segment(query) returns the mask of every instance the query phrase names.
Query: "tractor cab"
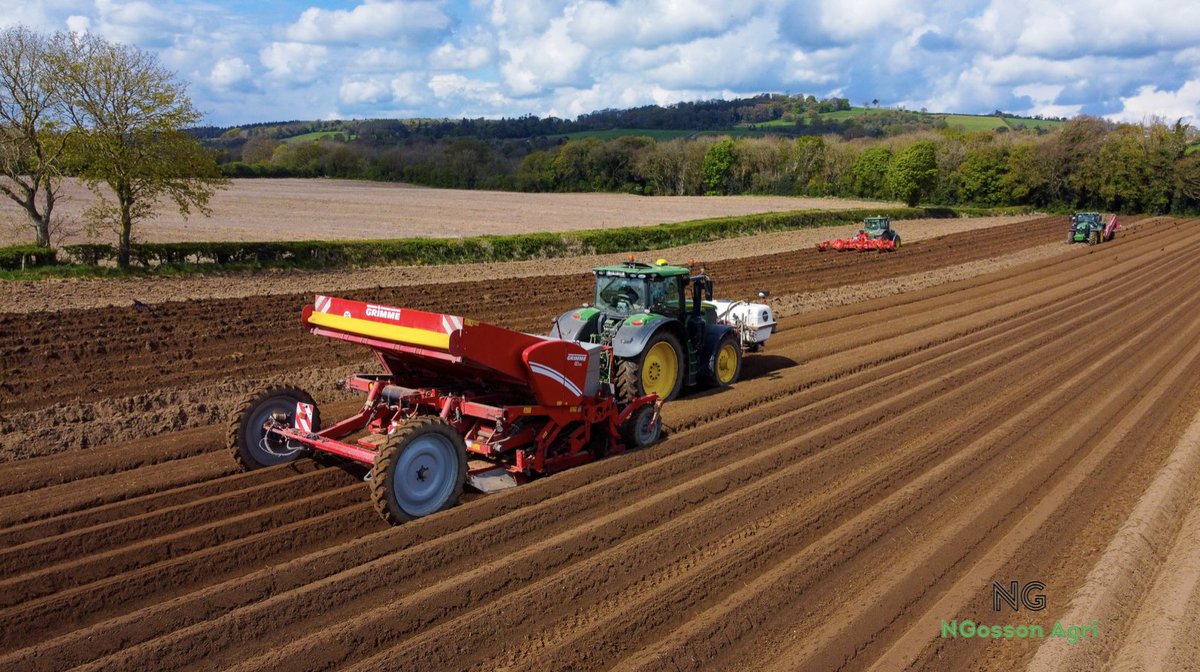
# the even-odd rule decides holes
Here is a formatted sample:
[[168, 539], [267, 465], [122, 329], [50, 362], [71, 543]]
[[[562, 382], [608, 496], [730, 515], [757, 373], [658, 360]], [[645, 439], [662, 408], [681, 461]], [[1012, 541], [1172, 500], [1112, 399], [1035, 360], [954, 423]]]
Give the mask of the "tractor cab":
[[886, 216], [865, 217], [863, 227], [860, 231], [860, 234], [866, 234], [867, 237], [873, 240], [882, 239], [892, 239], [892, 231], [890, 225], [890, 218]]
[[1070, 216], [1074, 227], [1078, 230], [1087, 230], [1094, 226], [1100, 226], [1101, 222], [1101, 215], [1097, 212], [1081, 212]]
[[[661, 258], [652, 264], [633, 261], [594, 268], [595, 283], [594, 302], [561, 315], [553, 324], [552, 337], [602, 346], [601, 381], [612, 385], [618, 397], [626, 400], [653, 393], [663, 400], [675, 399], [683, 388], [703, 384], [720, 387], [734, 383], [740, 373], [743, 348], [759, 349], [775, 325], [768, 305], [726, 302], [724, 318], [718, 316], [718, 302], [713, 302], [713, 282], [703, 271], [695, 275], [689, 267], [671, 265]], [[742, 319], [754, 307], [755, 320]], [[759, 314], [767, 314], [767, 322], [757, 323]]]
[[1101, 214], [1097, 212], [1077, 212], [1070, 217], [1070, 226], [1068, 238], [1068, 243], [1084, 243], [1095, 244], [1112, 238], [1107, 232]]
[[594, 307], [609, 315], [625, 317], [638, 313], [650, 313], [684, 319], [687, 306], [686, 299], [686, 290], [690, 282], [702, 280], [691, 278], [689, 268], [668, 265], [664, 262], [654, 265], [631, 261], [618, 266], [602, 267], [592, 270], [596, 278]]

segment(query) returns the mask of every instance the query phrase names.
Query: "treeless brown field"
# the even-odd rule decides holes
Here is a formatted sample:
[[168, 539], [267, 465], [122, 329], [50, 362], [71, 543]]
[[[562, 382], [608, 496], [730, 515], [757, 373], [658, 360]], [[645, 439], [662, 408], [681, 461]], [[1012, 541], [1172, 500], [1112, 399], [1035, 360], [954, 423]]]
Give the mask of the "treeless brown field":
[[[544, 194], [436, 189], [402, 184], [323, 179], [260, 179], [234, 180], [229, 188], [213, 195], [211, 217], [195, 216], [184, 220], [167, 200], [159, 205], [160, 217], [134, 227], [134, 239], [143, 242], [372, 239], [418, 237], [451, 237], [543, 231], [561, 231], [650, 224], [773, 211], [886, 207], [899, 204], [837, 199], [770, 196], [700, 197], [646, 197], [623, 194]], [[73, 181], [64, 185], [63, 196], [56, 208], [72, 231], [63, 242], [108, 242], [116, 236], [108, 231], [89, 241], [82, 228], [81, 215], [95, 197], [82, 184]], [[9, 199], [0, 199], [0, 245], [32, 243], [32, 231], [25, 225], [24, 212]]]

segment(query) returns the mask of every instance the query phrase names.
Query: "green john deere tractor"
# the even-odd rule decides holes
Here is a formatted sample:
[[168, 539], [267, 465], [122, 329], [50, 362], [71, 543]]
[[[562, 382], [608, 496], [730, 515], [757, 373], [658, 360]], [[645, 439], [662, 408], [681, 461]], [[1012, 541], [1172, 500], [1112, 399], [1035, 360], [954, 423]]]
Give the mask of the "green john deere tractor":
[[1071, 224], [1067, 240], [1068, 244], [1085, 242], [1090, 245], [1098, 244], [1112, 239], [1115, 227], [1107, 226], [1103, 221], [1101, 214], [1097, 212], [1079, 212], [1071, 216], [1070, 220]]
[[653, 392], [665, 401], [677, 397], [685, 386], [704, 385], [723, 387], [735, 383], [741, 372], [743, 348], [759, 350], [775, 325], [769, 306], [742, 302], [712, 302], [712, 280], [703, 273], [692, 275], [690, 268], [669, 265], [661, 259], [654, 264], [632, 262], [592, 269], [596, 279], [594, 303], [568, 311], [555, 320], [550, 336], [613, 348], [601, 365], [601, 381], [612, 384], [619, 398], [632, 398]]

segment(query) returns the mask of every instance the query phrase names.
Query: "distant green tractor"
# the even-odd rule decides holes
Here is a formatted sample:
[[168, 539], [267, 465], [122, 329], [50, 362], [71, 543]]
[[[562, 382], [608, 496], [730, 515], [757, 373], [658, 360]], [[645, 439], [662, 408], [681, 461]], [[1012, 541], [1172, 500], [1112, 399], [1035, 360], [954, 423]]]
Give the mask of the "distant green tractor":
[[889, 240], [893, 242], [894, 247], [898, 248], [902, 242], [899, 235], [890, 225], [890, 217], [886, 216], [874, 216], [865, 218], [863, 227], [859, 233], [865, 233], [871, 240]]
[[1071, 216], [1070, 220], [1071, 224], [1067, 240], [1068, 244], [1086, 242], [1089, 246], [1112, 240], [1117, 229], [1117, 219], [1115, 214], [1106, 225], [1099, 212], [1079, 212]]
[[566, 312], [555, 321], [550, 336], [612, 348], [601, 360], [601, 381], [612, 385], [618, 397], [630, 399], [654, 392], [664, 401], [677, 397], [685, 386], [702, 385], [724, 387], [736, 382], [741, 372], [743, 350], [754, 351], [761, 349], [776, 325], [770, 306], [739, 301], [713, 301], [711, 279], [702, 272], [693, 276], [690, 268], [669, 265], [662, 259], [652, 265], [633, 261], [592, 269], [596, 279], [594, 304]]
[[847, 239], [835, 239], [823, 241], [817, 245], [817, 249], [822, 252], [830, 249], [838, 251], [894, 251], [899, 249], [901, 244], [901, 236], [890, 226], [890, 216], [873, 216], [864, 218], [863, 226], [854, 237]]

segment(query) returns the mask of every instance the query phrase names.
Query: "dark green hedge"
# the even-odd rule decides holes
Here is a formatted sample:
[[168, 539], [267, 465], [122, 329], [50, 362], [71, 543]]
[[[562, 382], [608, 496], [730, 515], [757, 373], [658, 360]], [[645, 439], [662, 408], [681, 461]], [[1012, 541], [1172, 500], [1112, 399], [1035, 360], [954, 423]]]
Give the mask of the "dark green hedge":
[[[257, 267], [304, 267], [309, 268], [398, 264], [412, 265], [524, 260], [582, 254], [612, 254], [675, 246], [767, 232], [818, 227], [857, 222], [870, 215], [885, 215], [900, 219], [997, 214], [997, 210], [973, 208], [881, 208], [869, 210], [801, 211], [728, 217], [669, 224], [589, 230], [560, 233], [540, 233], [437, 239], [426, 238], [348, 241], [201, 242], [195, 243], [137, 244], [131, 247], [132, 263], [147, 268], [163, 265], [233, 265]], [[92, 265], [115, 260], [117, 251], [110, 245], [66, 245], [62, 249], [78, 262]]]
[[57, 261], [56, 250], [30, 245], [20, 246], [0, 247], [0, 269], [7, 270], [19, 270], [26, 268], [54, 265]]

